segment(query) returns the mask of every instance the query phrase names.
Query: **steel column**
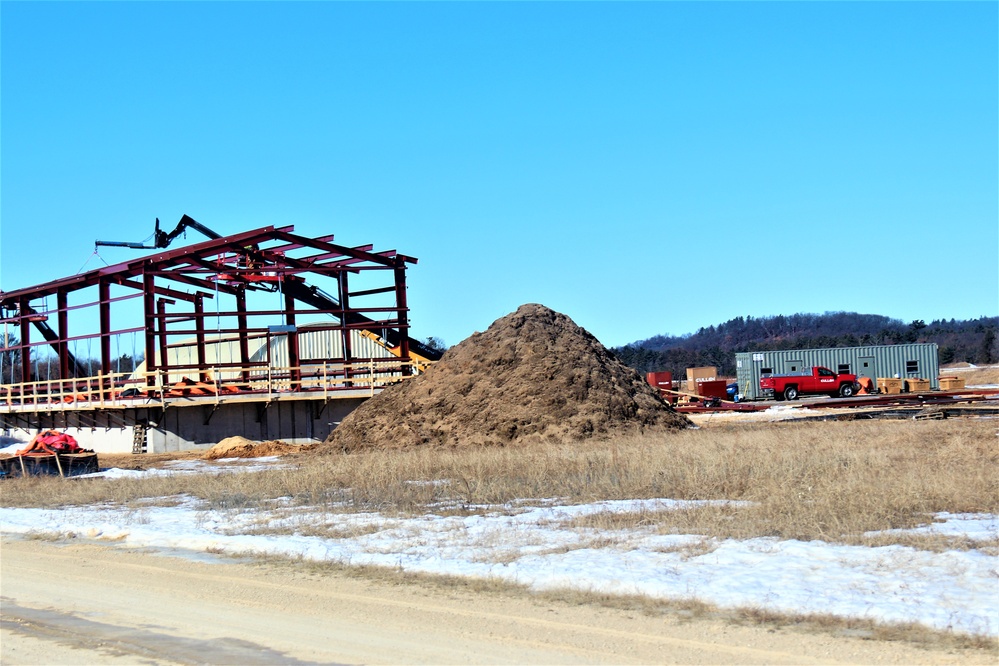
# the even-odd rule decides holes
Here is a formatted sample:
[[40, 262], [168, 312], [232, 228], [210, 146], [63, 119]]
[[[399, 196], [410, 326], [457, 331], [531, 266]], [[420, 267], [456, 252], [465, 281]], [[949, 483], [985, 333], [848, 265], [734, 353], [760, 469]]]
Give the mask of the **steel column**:
[[242, 369], [240, 376], [243, 382], [249, 382], [250, 378], [250, 372], [248, 366], [250, 358], [248, 340], [245, 332], [248, 327], [246, 292], [245, 288], [241, 288], [236, 295], [237, 310], [239, 314], [237, 316], [237, 326], [240, 331], [239, 336], [239, 344], [240, 362]]
[[350, 296], [348, 286], [348, 272], [344, 271], [339, 274], [338, 284], [339, 286], [339, 298], [341, 309], [339, 317], [343, 327], [341, 331], [343, 354], [345, 364], [349, 364], [353, 356], [352, 351], [352, 338], [350, 329], [347, 328], [347, 317], [346, 313], [350, 310], [349, 305]]
[[19, 301], [19, 306], [18, 310], [21, 314], [20, 327], [21, 361], [22, 368], [21, 377], [21, 382], [28, 382], [32, 381], [33, 377], [31, 370], [30, 324], [27, 313], [30, 309], [30, 304], [27, 297], [22, 297]]
[[194, 299], [194, 308], [195, 318], [197, 354], [199, 369], [199, 378], [201, 382], [208, 382], [209, 378], [207, 370], [207, 361], [204, 320], [204, 299], [202, 293], [197, 293]]
[[[287, 340], [290, 371], [290, 377], [294, 387], [296, 382], [301, 381], [301, 375], [299, 349], [299, 342], [297, 329], [293, 329], [287, 333]], [[292, 327], [296, 327], [295, 310], [295, 301], [294, 297], [286, 292], [285, 297], [286, 323]]]
[[99, 293], [100, 344], [101, 356], [101, 373], [106, 376], [111, 374], [111, 346], [110, 303], [110, 283], [106, 280], [101, 280], [98, 287]]
[[169, 383], [169, 369], [168, 346], [168, 337], [166, 315], [166, 305], [174, 303], [172, 299], [161, 298], [157, 300], [157, 317], [159, 328], [159, 343], [160, 361], [159, 368], [163, 370], [165, 375], [164, 382]]
[[59, 359], [59, 370], [60, 378], [64, 380], [71, 376], [71, 366], [67, 340], [69, 336], [68, 331], [68, 297], [66, 289], [58, 289], [56, 296], [57, 308], [57, 324], [58, 336], [57, 351]]
[[[394, 270], [398, 328], [400, 340], [400, 355], [405, 360], [409, 361], [408, 310], [406, 287], [406, 271], [404, 261], [397, 259]], [[412, 374], [412, 366], [403, 366], [403, 375]]]

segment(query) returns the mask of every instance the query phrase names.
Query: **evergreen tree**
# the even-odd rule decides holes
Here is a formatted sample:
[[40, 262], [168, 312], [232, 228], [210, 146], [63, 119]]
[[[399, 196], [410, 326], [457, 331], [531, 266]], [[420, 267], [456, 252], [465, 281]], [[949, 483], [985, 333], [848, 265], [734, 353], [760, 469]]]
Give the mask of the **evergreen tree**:
[[996, 330], [993, 326], [984, 331], [981, 347], [981, 362], [985, 364], [990, 364], [997, 361], [996, 348]]

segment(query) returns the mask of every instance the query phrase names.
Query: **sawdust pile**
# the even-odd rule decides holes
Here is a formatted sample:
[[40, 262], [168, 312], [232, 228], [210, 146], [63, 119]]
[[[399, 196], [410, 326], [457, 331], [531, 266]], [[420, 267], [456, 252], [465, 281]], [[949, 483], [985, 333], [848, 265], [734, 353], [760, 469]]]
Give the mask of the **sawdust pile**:
[[619, 362], [598, 340], [567, 317], [539, 304], [527, 304], [449, 350], [428, 372], [382, 392], [356, 409], [331, 434], [318, 452], [331, 453], [377, 447], [504, 445], [543, 441], [575, 441], [639, 431], [666, 431], [689, 427], [691, 422], [671, 409], [636, 371]]
[[253, 458], [269, 456], [283, 455], [301, 450], [300, 447], [275, 440], [258, 443], [241, 436], [232, 436], [222, 440], [204, 453], [202, 459], [213, 460], [225, 458]]

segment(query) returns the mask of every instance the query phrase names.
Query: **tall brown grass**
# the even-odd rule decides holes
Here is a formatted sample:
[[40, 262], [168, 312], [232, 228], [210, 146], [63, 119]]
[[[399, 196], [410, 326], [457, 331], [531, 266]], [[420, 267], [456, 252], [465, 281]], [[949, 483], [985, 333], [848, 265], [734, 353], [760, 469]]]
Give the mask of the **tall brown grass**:
[[204, 500], [207, 506], [225, 509], [252, 508], [279, 496], [326, 511], [376, 510], [388, 513], [467, 512], [524, 499], [556, 498], [562, 503], [583, 503], [606, 499], [658, 498], [742, 500], [749, 506], [721, 506], [621, 515], [598, 514], [576, 521], [576, 525], [609, 529], [651, 524], [661, 531], [741, 538], [768, 535], [783, 538], [865, 542], [864, 532], [912, 527], [936, 512], [999, 512], [999, 452], [996, 421], [953, 419], [938, 421], [875, 421], [756, 424], [682, 432], [660, 437], [635, 436], [604, 442], [541, 445], [523, 448], [423, 449], [328, 456], [304, 453], [285, 459], [298, 462], [296, 467], [263, 472], [109, 480], [13, 479], [1, 483], [0, 506], [52, 506], [106, 502], [128, 504], [141, 499], [189, 494]]
[[999, 366], [983, 366], [981, 367], [941, 369], [940, 376], [951, 376], [964, 378], [967, 386], [975, 386], [999, 384]]

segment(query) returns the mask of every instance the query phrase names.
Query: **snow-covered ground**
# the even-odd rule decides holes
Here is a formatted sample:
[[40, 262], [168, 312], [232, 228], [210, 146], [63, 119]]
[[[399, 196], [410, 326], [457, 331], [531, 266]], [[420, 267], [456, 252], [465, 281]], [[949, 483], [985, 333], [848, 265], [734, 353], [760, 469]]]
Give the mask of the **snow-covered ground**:
[[[578, 517], [602, 513], [673, 510], [684, 503], [668, 499], [600, 502], [566, 507], [553, 500], [525, 500], [514, 505], [478, 507], [475, 515], [396, 517], [373, 513], [338, 513], [275, 502], [264, 508], [212, 509], [189, 497], [178, 497], [160, 507], [155, 500], [140, 508], [82, 507], [57, 510], [0, 508], [0, 532], [7, 535], [51, 534], [103, 541], [117, 547], [140, 547], [192, 553], [269, 554], [323, 561], [384, 566], [412, 572], [499, 578], [539, 590], [565, 587], [600, 592], [674, 599], [697, 599], [724, 607], [755, 607], [795, 613], [824, 613], [889, 622], [917, 622], [940, 629], [997, 636], [999, 632], [999, 558], [980, 550], [931, 552], [900, 546], [874, 548], [776, 539], [714, 540], [692, 535], [660, 535], [650, 529], [596, 530], [571, 524]], [[914, 530], [983, 541], [999, 538], [999, 516], [939, 514], [936, 521]], [[220, 461], [222, 466], [250, 471], [276, 464], [272, 458], [249, 461]], [[205, 463], [190, 461], [176, 465], [172, 473], [199, 471]], [[110, 476], [123, 476], [121, 470], [104, 472]], [[127, 474], [167, 473], [162, 470]]]
[[750, 412], [724, 411], [686, 414], [695, 424], [701, 424], [709, 422], [728, 421], [748, 422], [757, 421], [770, 422], [790, 420], [823, 414], [823, 412], [816, 409], [810, 409], [807, 402], [799, 405], [776, 404], [762, 411]]

